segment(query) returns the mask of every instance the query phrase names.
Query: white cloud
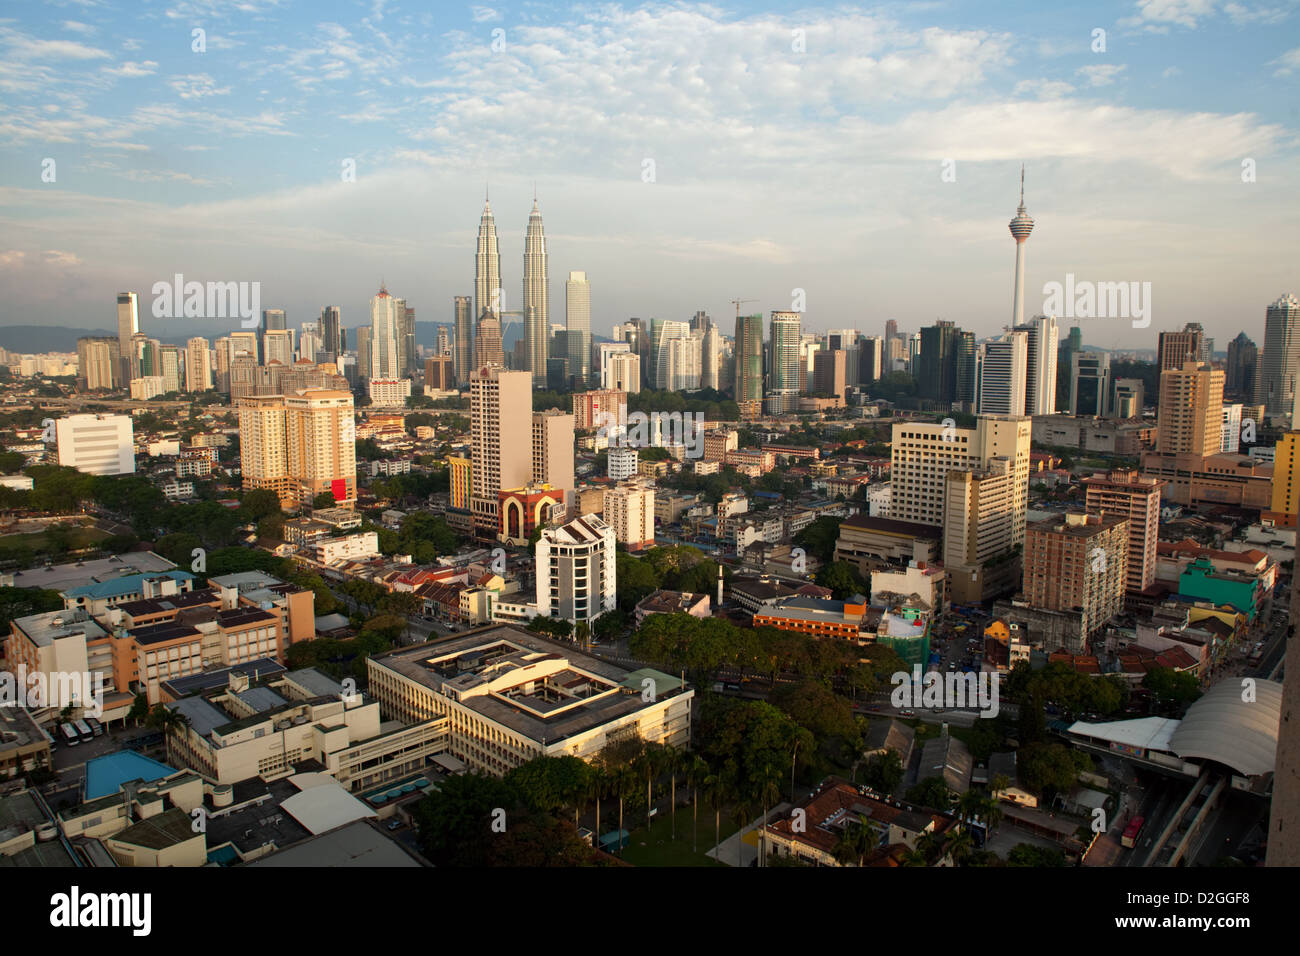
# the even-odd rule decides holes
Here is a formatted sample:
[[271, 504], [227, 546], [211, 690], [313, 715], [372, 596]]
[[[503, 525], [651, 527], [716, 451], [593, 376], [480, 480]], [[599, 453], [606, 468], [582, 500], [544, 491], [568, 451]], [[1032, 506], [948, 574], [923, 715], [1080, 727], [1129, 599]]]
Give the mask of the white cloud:
[[1213, 0], [1137, 0], [1135, 16], [1119, 20], [1119, 25], [1125, 27], [1138, 27], [1151, 32], [1167, 32], [1170, 25], [1177, 25], [1193, 29], [1197, 27], [1200, 20], [1213, 14], [1214, 10]]
[[1126, 69], [1126, 65], [1110, 64], [1098, 64], [1082, 67], [1076, 70], [1076, 75], [1083, 76], [1091, 87], [1098, 87], [1111, 85], [1122, 72]]
[[1279, 67], [1274, 71], [1274, 76], [1283, 77], [1292, 75], [1295, 71], [1300, 71], [1300, 46], [1288, 51], [1268, 64]]
[[93, 26], [82, 22], [70, 20], [66, 20], [61, 24], [65, 30], [85, 35], [93, 34], [97, 29]]
[[25, 259], [25, 252], [17, 250], [11, 250], [0, 252], [0, 266], [12, 266], [21, 265]]
[[494, 21], [498, 21], [502, 19], [502, 15], [494, 9], [489, 7], [476, 5], [471, 7], [472, 20], [477, 23]]
[[1167, 79], [1179, 76], [1182, 72], [1180, 68], [1173, 66], [1171, 66], [1162, 71], [1161, 76]]
[[1041, 99], [1055, 99], [1063, 97], [1075, 91], [1073, 85], [1065, 81], [1041, 79], [1023, 80], [1017, 83], [1013, 91], [1015, 95], [1033, 95]]
[[189, 74], [172, 78], [168, 83], [169, 87], [177, 93], [183, 100], [200, 99], [210, 96], [229, 94], [231, 87], [217, 87], [216, 83], [212, 76], [205, 74]]
[[1288, 18], [1292, 11], [1281, 7], [1256, 7], [1252, 8], [1236, 2], [1227, 2], [1223, 8], [1223, 12], [1228, 15], [1234, 24], [1240, 26], [1254, 23], [1273, 24], [1281, 22]]
[[0, 27], [0, 42], [7, 47], [6, 56], [23, 62], [48, 59], [61, 60], [81, 60], [111, 58], [107, 51], [71, 40], [42, 40], [9, 27]]
[[133, 78], [152, 75], [156, 73], [159, 64], [155, 61], [147, 60], [139, 62], [127, 61], [118, 67], [106, 67], [103, 71], [106, 75], [129, 78]]
[[82, 260], [75, 254], [70, 252], [58, 250], [45, 250], [43, 254], [46, 264], [64, 266], [74, 266], [82, 264]]

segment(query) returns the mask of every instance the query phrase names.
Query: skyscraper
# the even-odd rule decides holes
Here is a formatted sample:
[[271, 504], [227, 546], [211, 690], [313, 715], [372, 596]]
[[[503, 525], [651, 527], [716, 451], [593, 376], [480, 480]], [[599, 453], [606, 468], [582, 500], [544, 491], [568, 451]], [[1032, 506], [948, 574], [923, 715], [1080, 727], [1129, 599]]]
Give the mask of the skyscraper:
[[1255, 344], [1244, 332], [1240, 332], [1228, 345], [1225, 372], [1225, 392], [1254, 401], [1258, 356], [1258, 350]]
[[1209, 456], [1219, 453], [1222, 437], [1224, 372], [1190, 359], [1179, 369], [1166, 369], [1161, 373], [1157, 433], [1157, 452], [1163, 455]]
[[1059, 327], [1055, 316], [1038, 316], [1016, 327], [1027, 334], [1027, 372], [1024, 415], [1048, 415], [1055, 414]]
[[1130, 592], [1140, 592], [1154, 584], [1156, 575], [1161, 491], [1166, 483], [1158, 479], [1140, 475], [1136, 470], [1124, 470], [1089, 476], [1082, 479], [1086, 497], [1086, 510], [1091, 514], [1117, 514], [1129, 518], [1129, 540], [1126, 589]]
[[1265, 406], [1268, 416], [1292, 415], [1296, 392], [1296, 377], [1300, 362], [1300, 302], [1294, 294], [1286, 294], [1267, 307], [1264, 343], [1260, 359], [1260, 370], [1255, 401]]
[[485, 195], [485, 204], [481, 218], [477, 240], [475, 282], [475, 318], [480, 319], [486, 311], [498, 313], [505, 309], [501, 298], [501, 281], [500, 258], [496, 228], [489, 202]]
[[470, 504], [475, 532], [481, 538], [494, 539], [498, 531], [499, 491], [523, 487], [532, 478], [532, 372], [508, 371], [498, 365], [486, 365], [472, 371], [470, 378], [470, 433], [472, 462]]
[[701, 348], [701, 364], [700, 387], [716, 390], [720, 390], [721, 386], [720, 377], [720, 336], [716, 325], [706, 317], [707, 325], [702, 331]]
[[773, 310], [770, 321], [771, 359], [769, 382], [771, 391], [769, 398], [772, 412], [778, 414], [795, 409], [799, 388], [799, 349], [801, 325], [801, 314], [797, 312]]
[[938, 320], [934, 325], [920, 329], [920, 350], [915, 363], [915, 373], [918, 397], [934, 402], [942, 412], [948, 410], [956, 399], [956, 373], [959, 332], [952, 321]]
[[1161, 372], [1168, 369], [1181, 369], [1185, 362], [1208, 362], [1207, 358], [1202, 358], [1205, 348], [1204, 334], [1199, 324], [1188, 323], [1182, 332], [1160, 332], [1158, 338], [1157, 370]]
[[405, 309], [404, 300], [394, 299], [383, 286], [371, 300], [371, 322], [369, 348], [370, 355], [368, 377], [373, 380], [394, 380], [402, 377], [399, 361], [401, 352], [399, 342]]
[[1111, 390], [1110, 354], [1102, 352], [1072, 352], [1072, 369], [1070, 395], [1071, 415], [1105, 417], [1109, 412], [1108, 402]]
[[457, 383], [467, 382], [469, 374], [474, 365], [474, 317], [471, 296], [455, 296], [454, 301], [453, 318], [454, 332], [453, 364]]
[[322, 342], [322, 351], [329, 353], [332, 359], [336, 359], [343, 351], [341, 335], [341, 308], [337, 306], [324, 306], [321, 311], [320, 327]]
[[372, 361], [371, 357], [372, 351], [371, 347], [372, 327], [364, 325], [359, 327], [355, 330], [356, 344], [356, 374], [359, 379], [368, 380], [371, 376]]
[[700, 372], [699, 348], [700, 342], [698, 337], [693, 336], [688, 322], [666, 321], [657, 324], [655, 349], [656, 361], [654, 388], [661, 390], [678, 391], [698, 389]]
[[132, 337], [139, 333], [138, 294], [133, 292], [126, 292], [117, 294], [117, 312], [119, 352], [121, 363], [121, 368], [118, 374], [120, 387], [125, 387], [132, 376], [131, 371], [130, 357], [132, 353]]
[[763, 395], [763, 330], [761, 313], [747, 316], [737, 316], [735, 331], [735, 393], [734, 398], [736, 402], [761, 402]]
[[568, 333], [569, 373], [577, 387], [584, 387], [589, 379], [591, 362], [591, 318], [590, 285], [585, 272], [571, 272], [566, 282], [566, 329]]
[[970, 413], [975, 410], [978, 398], [976, 342], [974, 332], [958, 330], [955, 339], [954, 401], [961, 411]]
[[436, 344], [436, 355], [441, 356], [449, 356], [451, 353], [450, 338], [448, 328], [442, 324], [437, 327]]
[[262, 333], [274, 330], [284, 330], [287, 328], [285, 311], [281, 309], [269, 309], [263, 310], [262, 317]]
[[998, 340], [983, 342], [976, 351], [976, 413], [983, 414], [1023, 415], [1025, 407], [1025, 385], [1028, 372], [1027, 344], [1029, 335], [1024, 331], [1011, 331]]
[[1012, 324], [1013, 328], [1022, 325], [1024, 318], [1023, 302], [1024, 288], [1025, 247], [1034, 225], [1034, 220], [1027, 215], [1024, 200], [1024, 169], [1022, 165], [1021, 176], [1020, 201], [1016, 215], [1009, 223], [1009, 229], [1016, 243], [1016, 257]]
[[475, 342], [475, 357], [474, 368], [481, 368], [487, 364], [504, 368], [505, 362], [502, 340], [501, 323], [494, 313], [489, 312], [480, 317]]
[[548, 259], [541, 215], [535, 195], [527, 227], [524, 250], [523, 299], [525, 349], [528, 363], [526, 367], [532, 372], [534, 387], [545, 386], [547, 350], [549, 335], [549, 308]]
[[[1076, 611], [1082, 614], [1082, 631], [1088, 635], [1096, 633], [1121, 610], [1128, 576], [1127, 565], [1129, 550], [1129, 517], [1125, 514], [1101, 514], [1067, 513], [1063, 518], [1055, 517], [1027, 526], [1025, 537], [1023, 595], [1031, 607], [1055, 611]], [[1083, 650], [1067, 647], [1076, 654]]]

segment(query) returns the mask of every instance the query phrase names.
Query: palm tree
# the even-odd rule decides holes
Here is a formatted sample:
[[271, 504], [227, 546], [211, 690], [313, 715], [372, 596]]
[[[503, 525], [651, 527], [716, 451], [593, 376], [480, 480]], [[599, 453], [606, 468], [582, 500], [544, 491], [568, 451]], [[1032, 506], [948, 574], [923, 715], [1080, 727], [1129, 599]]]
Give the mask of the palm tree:
[[636, 763], [646, 776], [647, 794], [647, 833], [651, 830], [652, 815], [654, 808], [652, 792], [653, 781], [660, 773], [665, 761], [665, 753], [662, 745], [652, 743], [648, 743], [637, 758]]
[[736, 836], [737, 842], [738, 867], [743, 867], [743, 832], [746, 821], [752, 819], [753, 812], [752, 797], [746, 794], [732, 791], [738, 800], [733, 809], [732, 817], [738, 828]]
[[1004, 815], [1000, 807], [1000, 802], [996, 799], [987, 799], [982, 802], [981, 811], [984, 817], [987, 827], [988, 833], [991, 835]]
[[698, 853], [698, 816], [699, 794], [702, 783], [708, 778], [710, 771], [708, 764], [698, 756], [690, 756], [685, 769], [686, 773], [687, 785], [692, 791], [693, 815], [693, 852]]
[[671, 819], [671, 840], [675, 842], [675, 819], [677, 806], [676, 797], [676, 779], [679, 772], [684, 768], [686, 755], [675, 747], [666, 744], [663, 748], [663, 762], [670, 775], [671, 787], [670, 809]]
[[923, 867], [929, 865], [923, 852], [918, 849], [908, 848], [903, 855], [903, 866], [908, 867]]
[[780, 799], [780, 791], [781, 771], [771, 765], [766, 764], [755, 781], [756, 790], [755, 799], [763, 806], [762, 827], [759, 847], [760, 859], [760, 866], [765, 865], [766, 826], [769, 807]]
[[614, 770], [612, 776], [612, 786], [618, 797], [619, 809], [618, 843], [621, 856], [623, 847], [624, 799], [633, 782], [634, 772], [630, 766], [622, 765]]
[[960, 795], [957, 801], [957, 809], [964, 822], [968, 822], [978, 817], [985, 804], [985, 798], [977, 791], [969, 790]]
[[720, 812], [727, 795], [727, 786], [721, 774], [711, 773], [703, 779], [702, 784], [706, 800], [715, 811], [715, 851], [718, 855], [720, 861]]
[[932, 830], [923, 834], [917, 841], [917, 848], [925, 857], [928, 863], [933, 863], [937, 862], [943, 857], [947, 838], [945, 834]]
[[863, 815], [859, 815], [858, 820], [850, 822], [845, 828], [833, 851], [836, 859], [843, 865], [849, 865], [855, 862], [860, 868], [863, 864], [866, 856], [879, 843], [879, 833], [876, 824]]
[[970, 855], [974, 849], [974, 838], [968, 830], [962, 829], [948, 837], [947, 851], [954, 861], [959, 863]]

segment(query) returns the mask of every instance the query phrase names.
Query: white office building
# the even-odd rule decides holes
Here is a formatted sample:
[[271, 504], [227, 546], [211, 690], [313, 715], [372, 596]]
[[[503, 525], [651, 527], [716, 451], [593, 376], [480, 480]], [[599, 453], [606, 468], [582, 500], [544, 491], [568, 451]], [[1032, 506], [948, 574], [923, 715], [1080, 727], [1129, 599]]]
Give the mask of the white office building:
[[94, 414], [78, 414], [59, 419], [56, 423], [56, 435], [59, 464], [88, 474], [105, 475], [131, 474], [135, 473], [135, 462], [132, 418], [126, 415]]

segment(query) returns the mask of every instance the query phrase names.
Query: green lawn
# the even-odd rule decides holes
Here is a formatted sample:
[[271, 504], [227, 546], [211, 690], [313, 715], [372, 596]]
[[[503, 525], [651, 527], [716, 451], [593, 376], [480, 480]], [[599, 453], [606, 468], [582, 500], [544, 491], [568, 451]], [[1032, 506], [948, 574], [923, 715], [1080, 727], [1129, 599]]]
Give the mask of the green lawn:
[[[644, 825], [631, 831], [628, 844], [623, 854], [624, 861], [637, 866], [727, 866], [705, 855], [714, 845], [714, 816], [712, 810], [702, 805], [699, 812], [698, 853], [692, 852], [692, 820], [690, 808], [679, 809], [677, 819], [677, 840], [670, 839], [671, 820], [668, 815], [656, 817], [649, 832]], [[721, 820], [720, 835], [724, 841], [739, 828], [728, 819], [729, 811], [724, 808]], [[630, 824], [625, 818], [625, 827]]]
[[[19, 548], [27, 548], [36, 553], [51, 550], [47, 531], [11, 535], [0, 537], [0, 549]], [[68, 550], [73, 551], [90, 547], [109, 537], [109, 533], [93, 527], [79, 526], [65, 529]]]

